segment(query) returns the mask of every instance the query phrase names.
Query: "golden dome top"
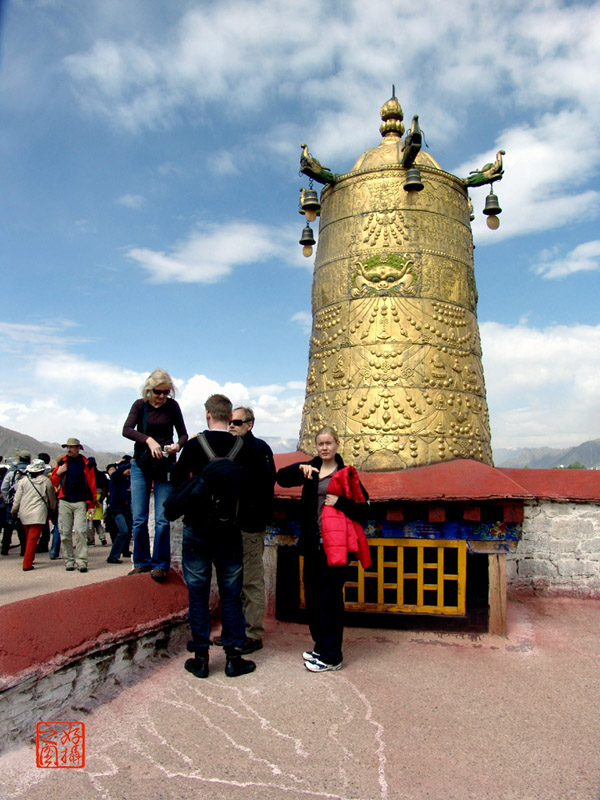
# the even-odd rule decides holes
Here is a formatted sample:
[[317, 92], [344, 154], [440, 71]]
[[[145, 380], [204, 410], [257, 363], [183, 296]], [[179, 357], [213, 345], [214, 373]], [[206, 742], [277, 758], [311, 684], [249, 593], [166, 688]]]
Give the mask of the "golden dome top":
[[[351, 171], [380, 168], [390, 165], [398, 165], [402, 163], [404, 144], [402, 139], [405, 129], [403, 122], [403, 112], [399, 102], [395, 95], [395, 87], [393, 87], [392, 97], [384, 103], [380, 110], [382, 122], [379, 129], [383, 138], [379, 145], [364, 152], [353, 166]], [[416, 157], [415, 164], [442, 169], [433, 157], [421, 150]]]
[[403, 121], [403, 112], [399, 102], [396, 97], [394, 91], [392, 97], [381, 107], [380, 112], [382, 123], [379, 130], [383, 137], [390, 137], [398, 139], [404, 134], [405, 128]]

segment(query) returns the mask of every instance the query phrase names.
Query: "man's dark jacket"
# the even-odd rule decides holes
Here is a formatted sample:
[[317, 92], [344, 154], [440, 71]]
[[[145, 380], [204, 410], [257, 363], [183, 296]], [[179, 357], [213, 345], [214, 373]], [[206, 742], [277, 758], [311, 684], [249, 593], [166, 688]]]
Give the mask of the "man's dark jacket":
[[266, 442], [257, 438], [249, 431], [243, 438], [252, 466], [249, 475], [249, 481], [247, 503], [243, 510], [240, 521], [241, 529], [247, 532], [263, 532], [272, 518], [275, 476], [275, 468], [272, 450]]

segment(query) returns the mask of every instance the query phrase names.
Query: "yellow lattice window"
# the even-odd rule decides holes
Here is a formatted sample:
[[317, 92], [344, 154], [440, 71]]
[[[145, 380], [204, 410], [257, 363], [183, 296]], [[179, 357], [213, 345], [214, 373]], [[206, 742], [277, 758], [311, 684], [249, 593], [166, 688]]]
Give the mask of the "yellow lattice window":
[[369, 540], [373, 565], [366, 571], [356, 562], [351, 563], [351, 576], [345, 587], [345, 608], [355, 610], [465, 615], [466, 577], [466, 541], [374, 538]]
[[[345, 608], [349, 610], [460, 615], [465, 615], [466, 581], [466, 542], [451, 540], [423, 540], [400, 538], [369, 538], [372, 562], [371, 568], [365, 571], [357, 561], [350, 562], [350, 576], [345, 585]], [[300, 585], [301, 597], [300, 607], [305, 607], [302, 577], [303, 557], [300, 561], [301, 577]]]

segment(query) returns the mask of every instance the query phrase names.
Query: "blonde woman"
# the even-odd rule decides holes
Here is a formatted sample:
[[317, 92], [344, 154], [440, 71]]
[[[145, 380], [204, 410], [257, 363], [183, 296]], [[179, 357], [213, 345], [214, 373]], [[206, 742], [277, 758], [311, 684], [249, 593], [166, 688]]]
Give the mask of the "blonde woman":
[[347, 575], [347, 557], [341, 565], [330, 565], [323, 543], [322, 528], [322, 516], [325, 508], [335, 508], [351, 519], [359, 521], [366, 511], [368, 495], [361, 485], [361, 501], [329, 492], [329, 485], [335, 473], [344, 469], [344, 462], [338, 453], [339, 439], [335, 430], [330, 426], [323, 426], [315, 438], [318, 455], [309, 462], [292, 464], [279, 470], [276, 475], [276, 481], [283, 487], [302, 486], [299, 549], [304, 558], [303, 580], [309, 627], [314, 642], [313, 649], [303, 652], [303, 658], [306, 669], [312, 672], [321, 672], [341, 669], [343, 656], [342, 649], [344, 619], [344, 603], [343, 590]]
[[[165, 582], [170, 566], [170, 525], [164, 514], [163, 505], [172, 492], [168, 474], [175, 461], [176, 454], [184, 445], [188, 437], [181, 410], [174, 398], [176, 391], [171, 376], [159, 367], [149, 375], [141, 391], [142, 397], [134, 402], [123, 427], [123, 436], [134, 441], [134, 458], [131, 465], [131, 498], [133, 542], [133, 569], [129, 574], [150, 572], [152, 578], [158, 582]], [[154, 493], [155, 530], [153, 547], [151, 552], [148, 525], [150, 496], [153, 489]], [[174, 442], [174, 429], [179, 439]]]

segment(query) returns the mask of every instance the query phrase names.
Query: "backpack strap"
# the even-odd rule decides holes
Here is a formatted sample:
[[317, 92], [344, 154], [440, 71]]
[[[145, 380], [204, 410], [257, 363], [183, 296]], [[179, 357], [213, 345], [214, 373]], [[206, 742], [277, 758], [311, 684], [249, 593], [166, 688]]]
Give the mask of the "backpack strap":
[[240, 451], [243, 445], [243, 438], [240, 436], [235, 436], [236, 440], [232, 448], [225, 458], [233, 461], [236, 457]]
[[211, 461], [216, 459], [216, 455], [210, 446], [203, 432], [201, 432], [196, 435], [199, 442], [210, 462]]
[[[197, 438], [206, 455], [210, 461], [217, 460], [218, 458], [207, 441], [204, 433], [198, 433]], [[228, 454], [223, 458], [234, 461], [243, 445], [243, 440], [241, 436], [236, 436], [236, 441]]]

